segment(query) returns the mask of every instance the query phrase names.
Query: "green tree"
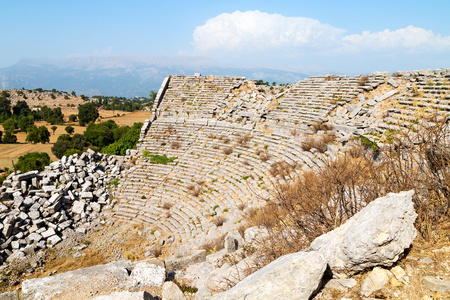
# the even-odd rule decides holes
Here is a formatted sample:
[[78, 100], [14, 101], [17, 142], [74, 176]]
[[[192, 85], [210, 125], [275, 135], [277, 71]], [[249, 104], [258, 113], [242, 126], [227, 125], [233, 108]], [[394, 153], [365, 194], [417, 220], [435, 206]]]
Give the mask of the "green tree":
[[84, 134], [88, 142], [97, 147], [102, 148], [114, 142], [114, 135], [113, 130], [117, 128], [117, 125], [114, 121], [110, 120], [109, 121], [100, 123], [99, 124], [89, 123], [86, 130]]
[[13, 143], [17, 142], [17, 136], [12, 134], [11, 131], [6, 131], [2, 139], [3, 143]]
[[51, 149], [52, 153], [58, 158], [61, 159], [65, 154], [68, 149], [70, 149], [71, 144], [70, 141], [64, 140], [58, 140]]
[[73, 114], [72, 113], [69, 117], [69, 122], [76, 122], [77, 120], [77, 115]]
[[52, 153], [58, 158], [60, 158], [65, 155], [72, 153], [78, 153], [83, 150], [89, 145], [84, 135], [80, 134], [76, 134], [72, 137], [67, 134], [63, 134], [59, 136], [57, 141], [51, 149]]
[[15, 129], [17, 129], [17, 121], [15, 120], [16, 119], [10, 118], [3, 122], [3, 128], [8, 131], [14, 132]]
[[46, 166], [50, 164], [50, 158], [48, 154], [44, 152], [30, 152], [18, 158], [18, 162], [14, 165], [16, 170], [21, 170], [22, 172], [26, 172], [34, 170], [43, 171], [45, 167]]
[[66, 126], [65, 129], [65, 130], [69, 135], [73, 134], [74, 130], [74, 127], [69, 125], [70, 126]]
[[154, 102], [157, 95], [157, 92], [152, 90], [149, 95], [151, 102]]
[[76, 93], [77, 92], [73, 91], [71, 93], [72, 96], [76, 97]]
[[104, 148], [103, 147], [103, 152], [112, 155], [125, 155], [127, 149], [135, 149], [140, 136], [140, 132], [142, 127], [142, 123], [134, 123], [132, 127], [118, 140]]
[[0, 97], [0, 122], [2, 122], [6, 120], [11, 117], [12, 113], [11, 112], [11, 101], [8, 99], [4, 97]]
[[28, 105], [27, 102], [22, 100], [23, 101], [18, 101], [15, 106], [14, 105], [12, 109], [13, 111], [13, 116], [17, 118], [18, 118], [21, 116], [29, 116], [27, 115], [31, 114], [31, 110]]
[[27, 115], [29, 116], [23, 116], [19, 117], [18, 124], [19, 129], [23, 132], [27, 132], [30, 127], [34, 125], [34, 119], [32, 115]]
[[56, 130], [57, 130], [58, 127], [56, 126], [52, 126], [51, 129], [53, 133], [54, 136]]
[[39, 142], [43, 144], [49, 142], [50, 142], [50, 133], [46, 127], [42, 126], [38, 127], [34, 126], [29, 130], [28, 136], [27, 134], [26, 140], [35, 144], [35, 143], [39, 143]]
[[99, 113], [94, 103], [90, 102], [79, 106], [78, 109], [78, 113], [79, 125], [84, 126], [90, 122], [95, 122], [95, 120], [99, 117]]

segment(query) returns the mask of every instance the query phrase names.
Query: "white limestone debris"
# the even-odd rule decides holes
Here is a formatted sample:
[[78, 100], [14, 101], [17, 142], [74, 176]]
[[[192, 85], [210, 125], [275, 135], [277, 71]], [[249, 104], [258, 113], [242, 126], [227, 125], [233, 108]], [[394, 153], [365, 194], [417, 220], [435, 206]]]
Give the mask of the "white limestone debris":
[[114, 179], [119, 176], [124, 169], [125, 157], [118, 157], [97, 153], [90, 149], [81, 155], [75, 154], [52, 163], [41, 172], [33, 171], [22, 173], [18, 171], [9, 175], [0, 188], [0, 198], [4, 200], [0, 205], [0, 262], [4, 261], [14, 252], [23, 252], [27, 245], [34, 245], [37, 250], [54, 246], [64, 239], [69, 232], [76, 229], [98, 217], [103, 207], [111, 204], [108, 184]]

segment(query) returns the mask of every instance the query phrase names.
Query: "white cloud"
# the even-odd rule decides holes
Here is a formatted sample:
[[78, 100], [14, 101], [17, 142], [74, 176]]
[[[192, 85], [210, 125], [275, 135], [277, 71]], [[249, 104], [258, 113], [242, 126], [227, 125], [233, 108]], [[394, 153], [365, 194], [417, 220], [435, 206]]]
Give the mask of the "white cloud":
[[325, 53], [329, 55], [360, 53], [382, 53], [389, 51], [394, 54], [415, 53], [436, 53], [450, 50], [450, 36], [442, 36], [422, 28], [411, 26], [394, 30], [387, 29], [379, 32], [364, 31], [360, 34], [345, 35], [346, 30], [322, 23], [318, 20], [302, 17], [288, 17], [278, 14], [269, 14], [257, 10], [242, 12], [224, 13], [210, 19], [203, 25], [196, 27], [193, 36], [194, 40], [193, 44], [197, 52], [212, 55], [222, 53], [239, 55], [245, 53], [249, 54], [268, 55], [295, 57], [299, 55], [313, 56], [317, 57]]
[[268, 14], [257, 10], [244, 12], [236, 11], [230, 14], [224, 13], [210, 19], [203, 25], [196, 28], [193, 35], [195, 48], [200, 51], [217, 50], [233, 51], [238, 50], [265, 50], [289, 48], [307, 48], [327, 45], [330, 46], [339, 41], [345, 30], [341, 29], [325, 24], [313, 19], [301, 17], [288, 17], [277, 14]]
[[342, 50], [346, 52], [349, 51], [360, 51], [364, 50], [377, 51], [382, 51], [400, 48], [406, 49], [412, 52], [441, 51], [450, 50], [450, 36], [435, 35], [431, 30], [426, 30], [422, 28], [411, 26], [393, 31], [386, 29], [383, 31], [372, 33], [368, 31], [365, 31], [359, 34], [348, 35], [342, 38]]

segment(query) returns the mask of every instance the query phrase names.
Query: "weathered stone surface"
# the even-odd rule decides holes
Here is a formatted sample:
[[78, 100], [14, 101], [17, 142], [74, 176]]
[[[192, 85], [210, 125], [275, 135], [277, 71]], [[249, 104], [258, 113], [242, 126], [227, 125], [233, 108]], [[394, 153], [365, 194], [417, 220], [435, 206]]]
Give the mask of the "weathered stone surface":
[[163, 267], [145, 262], [138, 262], [131, 273], [130, 278], [133, 286], [152, 287], [161, 287], [164, 283], [166, 275], [166, 271]]
[[373, 266], [390, 266], [397, 261], [405, 249], [409, 247], [416, 236], [416, 230], [413, 224], [417, 216], [412, 200], [413, 190], [396, 194], [391, 193], [384, 197], [376, 199], [338, 228], [315, 239], [309, 248], [321, 252], [327, 260], [333, 272], [357, 272]]
[[153, 297], [148, 293], [144, 291], [138, 292], [133, 292], [123, 291], [121, 292], [115, 292], [109, 295], [104, 295], [93, 298], [93, 300], [155, 300], [158, 298]]
[[400, 266], [396, 266], [390, 270], [393, 275], [399, 280], [403, 278], [406, 274], [405, 270], [401, 267]]
[[0, 300], [19, 300], [19, 293], [16, 291], [11, 291], [9, 292], [1, 293], [0, 296]]
[[176, 270], [182, 270], [186, 269], [189, 265], [197, 263], [204, 262], [206, 259], [206, 251], [204, 250], [196, 250], [192, 255], [180, 258], [176, 258], [167, 260], [166, 263], [166, 267], [167, 273], [169, 273]]
[[361, 287], [361, 292], [359, 293], [363, 296], [367, 297], [369, 296], [373, 293], [383, 288], [389, 281], [389, 272], [386, 270], [379, 267], [376, 267], [369, 273], [367, 277], [364, 281]]
[[300, 252], [286, 255], [279, 258], [263, 268], [250, 275], [240, 282], [233, 288], [225, 292], [217, 294], [208, 299], [234, 300], [245, 299], [245, 300], [258, 299], [309, 299], [311, 296], [320, 286], [322, 278], [327, 266], [327, 262], [319, 252], [314, 251], [312, 252]]
[[247, 228], [244, 232], [244, 238], [245, 242], [250, 244], [255, 243], [259, 243], [263, 241], [268, 235], [267, 229], [263, 228], [264, 227], [252, 226], [254, 227]]
[[72, 212], [76, 214], [80, 214], [84, 212], [85, 204], [84, 202], [78, 201], [74, 201], [72, 208]]
[[53, 246], [60, 242], [62, 240], [59, 236], [55, 235], [52, 236], [47, 239], [47, 244], [51, 246]]
[[229, 252], [233, 252], [241, 248], [242, 248], [243, 244], [244, 244], [244, 240], [240, 234], [237, 230], [235, 230], [230, 232], [229, 232], [226, 237], [225, 236], [224, 245], [225, 249]]
[[132, 265], [129, 261], [120, 261], [107, 264], [90, 267], [48, 277], [25, 280], [22, 284], [22, 299], [27, 300], [44, 299], [61, 298], [76, 295], [77, 299], [86, 299], [90, 298], [92, 294], [98, 293], [98, 291], [103, 290], [107, 291], [113, 288], [119, 288], [126, 285], [129, 278], [127, 269], [131, 269]]
[[389, 79], [388, 79], [387, 83], [394, 87], [395, 88], [397, 88], [399, 85], [399, 83], [393, 79], [391, 78]]
[[450, 291], [450, 281], [447, 281], [435, 278], [430, 276], [427, 276], [423, 278], [423, 280], [425, 284], [430, 290], [438, 292], [445, 292]]
[[182, 292], [176, 284], [170, 281], [166, 281], [168, 282], [165, 282], [162, 288], [162, 300], [185, 300], [186, 298], [183, 294]]

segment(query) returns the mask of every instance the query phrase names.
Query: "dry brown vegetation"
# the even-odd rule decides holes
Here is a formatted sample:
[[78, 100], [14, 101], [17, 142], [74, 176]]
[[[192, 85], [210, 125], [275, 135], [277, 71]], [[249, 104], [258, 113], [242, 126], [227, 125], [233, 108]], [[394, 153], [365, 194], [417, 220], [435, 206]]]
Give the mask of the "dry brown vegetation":
[[222, 226], [226, 220], [226, 218], [224, 216], [220, 215], [219, 216], [215, 216], [212, 221], [214, 225], [215, 224], [218, 227]]
[[443, 239], [449, 240], [449, 234], [442, 235], [442, 228], [449, 225], [450, 215], [450, 136], [447, 122], [439, 122], [433, 120], [436, 126], [420, 129], [417, 133], [407, 130], [398, 133], [388, 145], [375, 152], [362, 145], [357, 145], [334, 160], [325, 161], [323, 166], [318, 168], [316, 172], [308, 171], [297, 176], [291, 184], [279, 185], [275, 190], [273, 200], [267, 200], [267, 205], [255, 211], [250, 217], [250, 224], [267, 228], [269, 237], [259, 246], [268, 263], [282, 255], [298, 251], [308, 246], [314, 238], [339, 226], [373, 200], [388, 193], [414, 189], [416, 194], [413, 199], [418, 216], [416, 226], [423, 240], [432, 241]]
[[302, 150], [306, 151], [310, 151], [311, 149], [315, 149], [319, 151], [320, 153], [324, 153], [328, 149], [328, 145], [334, 142], [335, 141], [335, 137], [334, 133], [330, 132], [328, 132], [324, 134], [319, 136], [309, 136], [305, 138], [301, 145]]
[[358, 81], [358, 85], [361, 86], [363, 86], [368, 82], [369, 76], [365, 75], [361, 75]]

